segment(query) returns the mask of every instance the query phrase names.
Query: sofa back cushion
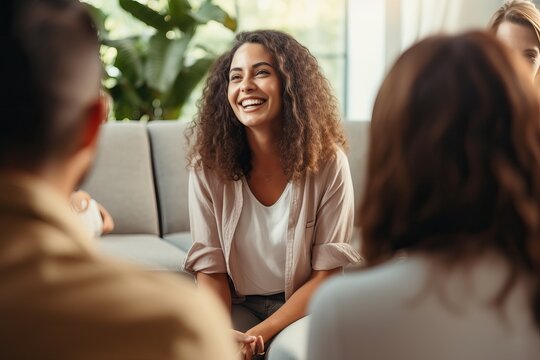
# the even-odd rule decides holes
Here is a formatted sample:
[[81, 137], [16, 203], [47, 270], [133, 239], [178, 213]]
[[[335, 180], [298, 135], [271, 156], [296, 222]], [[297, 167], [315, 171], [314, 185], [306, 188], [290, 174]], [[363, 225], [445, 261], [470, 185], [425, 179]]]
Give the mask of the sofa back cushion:
[[[188, 187], [189, 172], [186, 166], [186, 141], [184, 133], [189, 122], [175, 121], [153, 121], [146, 125], [138, 122], [125, 122], [107, 123], [102, 129], [98, 153], [93, 170], [82, 187], [107, 208], [115, 220], [114, 234], [159, 234], [159, 222], [162, 235], [189, 232]], [[364, 185], [369, 133], [369, 122], [344, 121], [344, 127], [349, 143], [348, 157], [354, 186], [356, 211], [360, 202]]]
[[115, 228], [112, 234], [159, 234], [158, 216], [148, 134], [145, 124], [133, 122], [106, 123], [102, 128], [99, 143], [98, 153], [92, 170], [81, 188], [86, 191], [109, 211], [115, 222]]
[[[189, 231], [188, 188], [188, 182], [189, 172], [186, 167], [186, 156], [187, 146], [184, 132], [189, 123], [176, 121], [154, 121], [148, 124], [154, 167], [162, 230], [163, 235]], [[364, 185], [366, 160], [369, 134], [369, 122], [345, 121], [343, 124], [350, 148], [347, 154], [350, 166], [355, 194], [355, 211], [360, 202]]]
[[189, 232], [188, 187], [189, 172], [187, 168], [186, 156], [187, 146], [184, 132], [189, 123], [184, 121], [154, 121], [147, 124], [150, 138], [159, 206], [160, 210], [160, 218], [163, 235], [181, 232]]

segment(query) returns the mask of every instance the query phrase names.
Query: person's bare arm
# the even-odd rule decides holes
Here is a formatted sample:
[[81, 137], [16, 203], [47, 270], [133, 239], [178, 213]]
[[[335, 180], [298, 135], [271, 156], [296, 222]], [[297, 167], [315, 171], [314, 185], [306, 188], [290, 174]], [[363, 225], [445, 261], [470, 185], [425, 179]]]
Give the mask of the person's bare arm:
[[[206, 274], [202, 272], [198, 272], [196, 275], [197, 282], [199, 286], [208, 289], [217, 295], [224, 305], [230, 315], [231, 312], [231, 294], [228, 281], [228, 275], [223, 273], [213, 274]], [[253, 335], [234, 330], [232, 330], [235, 339], [240, 347], [240, 354], [243, 359], [251, 359], [254, 354], [264, 350], [264, 341], [261, 336]]]
[[70, 199], [73, 210], [77, 213], [79, 213], [85, 211], [88, 207], [91, 197], [88, 193], [82, 190], [78, 190], [78, 191], [73, 192]]
[[97, 205], [101, 215], [103, 222], [102, 234], [106, 234], [111, 232], [114, 228], [114, 221], [112, 217], [102, 204], [96, 202]]
[[[92, 198], [88, 193], [82, 190], [78, 190], [71, 194], [71, 202], [72, 206], [76, 213], [80, 213], [86, 211]], [[106, 234], [111, 232], [114, 228], [114, 221], [112, 217], [109, 213], [105, 208], [105, 207], [96, 201], [96, 204], [100, 213], [102, 219], [103, 225], [100, 232], [102, 234]]]
[[228, 275], [224, 273], [210, 274], [206, 274], [202, 272], [197, 272], [196, 277], [198, 285], [207, 289], [215, 293], [222, 302], [226, 309], [229, 314], [231, 313], [231, 294], [228, 282]]
[[307, 307], [312, 296], [321, 284], [331, 276], [341, 272], [341, 268], [329, 270], [322, 270], [318, 271], [314, 270], [309, 280], [292, 295], [281, 308], [268, 318], [246, 332], [247, 335], [262, 336], [264, 341], [266, 342], [287, 326], [297, 320], [306, 315]]

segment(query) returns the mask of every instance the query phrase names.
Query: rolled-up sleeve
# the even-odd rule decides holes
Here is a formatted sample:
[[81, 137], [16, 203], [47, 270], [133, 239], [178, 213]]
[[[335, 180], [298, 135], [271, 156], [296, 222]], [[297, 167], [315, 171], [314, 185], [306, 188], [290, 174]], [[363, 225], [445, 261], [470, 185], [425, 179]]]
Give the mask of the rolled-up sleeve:
[[198, 272], [202, 272], [210, 274], [215, 273], [226, 273], [227, 269], [223, 251], [221, 244], [212, 198], [208, 182], [202, 170], [200, 171], [191, 171], [189, 179], [189, 212], [191, 235], [193, 243], [186, 257], [184, 264], [184, 270], [190, 273], [194, 274]]
[[323, 172], [326, 178], [326, 183], [321, 202], [317, 212], [314, 233], [314, 240], [312, 250], [312, 269], [317, 270], [327, 270], [360, 262], [362, 257], [350, 244], [353, 232], [354, 218], [354, 198], [352, 181], [347, 157], [342, 151], [338, 151], [335, 159]]
[[312, 252], [312, 266], [314, 270], [327, 270], [332, 269], [350, 264], [360, 263], [362, 260], [359, 254], [350, 244], [344, 243], [328, 243], [326, 244], [314, 245]]

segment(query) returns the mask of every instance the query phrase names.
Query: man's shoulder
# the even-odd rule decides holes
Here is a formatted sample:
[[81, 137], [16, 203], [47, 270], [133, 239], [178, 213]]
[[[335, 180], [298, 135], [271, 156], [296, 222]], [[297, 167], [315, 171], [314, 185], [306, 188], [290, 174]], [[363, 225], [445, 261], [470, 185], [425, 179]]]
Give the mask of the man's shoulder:
[[[97, 258], [42, 258], [37, 266], [32, 266], [15, 276], [10, 276], [10, 285], [0, 281], [1, 292], [8, 291], [11, 295], [0, 300], [0, 316], [3, 320], [0, 326], [0, 335], [17, 341], [28, 336], [34, 344], [66, 355], [72, 350], [81, 353], [98, 351], [87, 346], [97, 342], [113, 353], [118, 351], [118, 358], [124, 358], [120, 354], [132, 354], [137, 349], [142, 352], [164, 353], [163, 358], [182, 358], [170, 356], [172, 353], [195, 354], [218, 353], [217, 346], [212, 345], [213, 338], [228, 349], [232, 349], [232, 342], [226, 336], [230, 324], [223, 309], [212, 295], [198, 290], [192, 282], [177, 274], [166, 274], [154, 273], [126, 264], [122, 264]], [[58, 348], [54, 348], [55, 342], [65, 344]], [[78, 345], [78, 349], [71, 349], [71, 342]], [[123, 347], [129, 345], [133, 349], [128, 351]], [[159, 336], [159, 340], [150, 340], [154, 336]]]
[[182, 309], [182, 304], [188, 305], [190, 299], [197, 298], [199, 295], [194, 282], [181, 274], [164, 272], [152, 271], [133, 265], [106, 258], [96, 255], [72, 266], [78, 267], [81, 274], [89, 271], [89, 277], [88, 281], [81, 275], [81, 286], [85, 286], [110, 289], [104, 296], [114, 300], [130, 301], [134, 299], [150, 301], [164, 309], [174, 310]]

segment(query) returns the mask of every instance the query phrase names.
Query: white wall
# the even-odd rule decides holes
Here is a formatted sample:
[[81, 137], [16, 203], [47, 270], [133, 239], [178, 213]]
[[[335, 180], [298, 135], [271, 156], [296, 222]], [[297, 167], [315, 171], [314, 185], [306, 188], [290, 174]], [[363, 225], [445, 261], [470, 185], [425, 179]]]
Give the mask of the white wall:
[[[375, 96], [387, 70], [403, 50], [419, 39], [436, 32], [454, 33], [475, 28], [485, 28], [494, 11], [503, 4], [505, 0], [348, 0], [348, 20], [347, 107], [346, 111], [348, 120], [369, 120]], [[537, 6], [540, 0], [536, 0]]]
[[384, 74], [386, 50], [385, 5], [383, 0], [349, 0], [348, 13], [348, 36], [347, 83], [347, 93], [348, 99], [346, 113], [349, 120], [363, 120], [370, 119], [373, 102], [381, 80]]
[[458, 18], [454, 19], [451, 30], [464, 30], [472, 28], [485, 27], [489, 21], [492, 15], [505, 1], [499, 0], [475, 0], [471, 1], [461, 0], [460, 10], [458, 13]]

